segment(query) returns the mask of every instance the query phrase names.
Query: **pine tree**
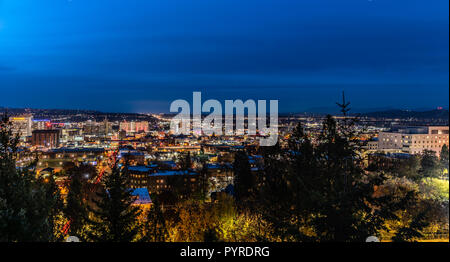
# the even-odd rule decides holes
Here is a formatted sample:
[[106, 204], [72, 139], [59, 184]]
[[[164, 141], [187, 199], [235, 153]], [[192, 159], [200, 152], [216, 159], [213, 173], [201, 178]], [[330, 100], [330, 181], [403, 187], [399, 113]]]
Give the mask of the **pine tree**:
[[209, 228], [205, 230], [203, 234], [203, 242], [220, 242], [219, 235], [218, 237], [217, 229], [213, 228]]
[[233, 164], [234, 174], [234, 183], [236, 198], [239, 202], [251, 196], [252, 191], [254, 187], [254, 180], [252, 172], [251, 174], [251, 169], [248, 156], [245, 151], [238, 151], [235, 155], [235, 159]]
[[189, 151], [186, 154], [182, 155], [180, 161], [179, 159], [181, 170], [182, 170], [186, 171], [192, 168], [192, 164], [191, 155]]
[[442, 175], [446, 170], [448, 176], [449, 164], [449, 149], [447, 145], [445, 144], [444, 144], [441, 149], [440, 156], [440, 163]]
[[202, 161], [202, 167], [199, 172], [199, 180], [198, 185], [199, 183], [198, 197], [197, 197], [199, 200], [204, 201], [207, 199], [209, 190], [209, 187], [208, 170], [206, 161]]
[[11, 128], [11, 124], [5, 114], [0, 122], [0, 241], [57, 241], [55, 219], [58, 212], [58, 205], [60, 200], [57, 187], [51, 179], [47, 181], [41, 178], [36, 178], [34, 167], [35, 162], [24, 168], [16, 169], [16, 161], [18, 149], [19, 135], [13, 136]]
[[328, 115], [323, 124], [323, 128], [318, 140], [315, 154], [318, 158], [320, 180], [319, 187], [314, 189], [322, 191], [322, 197], [317, 200], [317, 207], [314, 211], [315, 216], [311, 224], [320, 241], [362, 241], [370, 235], [377, 235], [385, 226], [385, 219], [398, 219], [394, 212], [404, 210], [410, 201], [416, 197], [415, 192], [408, 192], [398, 201], [392, 195], [375, 196], [376, 189], [383, 185], [388, 178], [381, 173], [373, 175], [367, 175], [363, 169], [363, 160], [361, 156], [362, 146], [358, 139], [359, 134], [356, 130], [356, 125], [359, 117], [351, 117], [347, 116], [349, 103], [345, 102], [345, 98], [343, 95], [343, 103], [339, 105], [344, 118], [338, 122]]
[[85, 228], [86, 222], [88, 218], [88, 209], [87, 204], [85, 200], [85, 193], [83, 189], [83, 184], [81, 175], [77, 173], [71, 173], [75, 171], [73, 169], [70, 173], [70, 181], [66, 204], [64, 211], [65, 215], [69, 222], [68, 223], [69, 228], [68, 235], [77, 237], [80, 239], [85, 239]]
[[397, 198], [390, 195], [377, 196], [374, 191], [384, 184], [387, 178], [381, 172], [374, 175], [368, 175], [363, 168], [361, 153], [362, 147], [358, 140], [358, 134], [356, 128], [357, 118], [348, 116], [348, 109], [349, 103], [344, 100], [340, 105], [343, 118], [337, 122], [332, 116], [327, 116], [323, 122], [322, 129], [313, 142], [300, 125], [294, 131], [285, 147], [275, 146], [271, 148], [264, 148], [264, 169], [260, 179], [262, 186], [259, 192], [260, 205], [259, 211], [262, 215], [263, 219], [269, 222], [276, 238], [286, 241], [364, 241], [369, 235], [376, 235], [384, 228], [386, 219], [399, 220], [395, 213], [400, 210], [405, 210], [408, 204], [413, 201], [416, 196], [414, 192], [408, 192], [403, 196]]
[[145, 227], [145, 233], [143, 241], [150, 242], [165, 242], [168, 237], [168, 232], [164, 215], [159, 202], [156, 194], [152, 194], [152, 205], [150, 209], [147, 214], [147, 217]]
[[41, 217], [46, 226], [44, 227], [45, 233], [41, 234], [48, 236], [46, 239], [42, 239], [42, 241], [50, 241], [55, 242], [60, 241], [64, 238], [61, 232], [61, 226], [63, 215], [63, 201], [61, 197], [59, 188], [55, 182], [53, 174], [52, 174], [47, 177], [38, 179], [38, 183], [40, 183], [42, 192], [42, 198], [39, 202], [39, 210], [44, 211], [45, 216]]
[[272, 147], [264, 147], [261, 153], [264, 158], [264, 168], [257, 181], [262, 185], [259, 191], [259, 200], [258, 211], [274, 230], [273, 237], [281, 239], [285, 241], [311, 241], [311, 238], [304, 232], [300, 229], [310, 220], [311, 214], [316, 206], [318, 200], [323, 193], [312, 190], [316, 187], [320, 187], [320, 177], [318, 173], [319, 169], [314, 154], [313, 146], [308, 136], [304, 131], [300, 122], [295, 128], [288, 141], [286, 148], [283, 148], [278, 144]]
[[426, 212], [421, 212], [413, 218], [409, 224], [402, 227], [398, 230], [392, 239], [392, 241], [397, 242], [401, 242], [414, 241], [423, 237], [421, 230], [425, 227], [429, 225], [429, 221], [427, 223]]
[[318, 139], [318, 144], [315, 154], [318, 157], [320, 182], [319, 187], [312, 187], [316, 190], [321, 190], [322, 194], [317, 203], [317, 207], [313, 211], [317, 214], [312, 222], [314, 229], [320, 240], [325, 241], [361, 241], [370, 235], [375, 234], [383, 225], [379, 216], [382, 214], [372, 209], [371, 205], [376, 205], [377, 200], [373, 198], [374, 187], [380, 185], [382, 181], [381, 177], [374, 180], [364, 176], [364, 172], [361, 167], [361, 160], [358, 154], [356, 141], [352, 141], [353, 134], [352, 127], [352, 123], [345, 121], [341, 126], [329, 115], [324, 122], [322, 131]]
[[128, 187], [128, 177], [126, 168], [119, 168], [116, 162], [112, 169], [112, 173], [105, 178], [105, 188], [97, 194], [99, 199], [93, 201], [95, 206], [91, 208], [92, 216], [89, 220], [90, 228], [88, 233], [90, 240], [97, 242], [127, 242], [136, 241], [139, 232], [138, 219], [141, 213], [139, 207], [133, 205], [135, 198], [132, 196], [131, 191]]
[[428, 150], [424, 150], [421, 156], [420, 167], [419, 173], [425, 178], [434, 178], [438, 177], [440, 172], [439, 161], [434, 151]]

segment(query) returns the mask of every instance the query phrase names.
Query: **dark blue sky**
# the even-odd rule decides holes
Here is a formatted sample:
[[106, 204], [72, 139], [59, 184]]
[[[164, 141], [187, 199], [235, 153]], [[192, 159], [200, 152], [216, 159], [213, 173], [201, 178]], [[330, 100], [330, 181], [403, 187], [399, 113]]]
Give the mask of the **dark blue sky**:
[[299, 111], [322, 107], [332, 107], [344, 89], [355, 108], [431, 108], [449, 105], [449, 25], [448, 0], [193, 0], [0, 0], [0, 106], [13, 107], [94, 109], [105, 111], [120, 111], [143, 112], [168, 111], [170, 102], [179, 98], [190, 99], [193, 91], [203, 91], [203, 98], [228, 99], [279, 99], [280, 111]]

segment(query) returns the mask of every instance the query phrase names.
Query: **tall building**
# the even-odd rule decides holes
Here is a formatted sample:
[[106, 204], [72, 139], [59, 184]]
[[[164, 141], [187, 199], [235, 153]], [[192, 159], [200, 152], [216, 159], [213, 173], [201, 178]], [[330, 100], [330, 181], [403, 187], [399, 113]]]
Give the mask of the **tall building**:
[[32, 127], [33, 119], [32, 115], [22, 115], [24, 116], [10, 117], [9, 120], [11, 121], [12, 125], [12, 131], [14, 135], [19, 134], [22, 139], [23, 139], [32, 135]]
[[34, 130], [32, 133], [32, 145], [35, 146], [45, 146], [43, 147], [53, 148], [58, 147], [60, 140], [60, 130], [54, 129], [52, 130]]
[[111, 134], [112, 130], [112, 123], [108, 122], [108, 120], [106, 116], [102, 124], [101, 132], [106, 136]]
[[449, 126], [430, 126], [428, 127], [403, 127], [397, 128], [389, 132], [380, 132], [379, 137], [379, 142], [378, 147], [380, 151], [395, 151], [412, 154], [419, 154], [426, 150], [430, 150], [435, 151], [438, 156], [439, 156], [441, 149], [444, 144], [448, 146], [449, 144]]
[[83, 123], [83, 135], [102, 136], [106, 136], [110, 134], [111, 134], [112, 128], [112, 123], [108, 122], [106, 118], [101, 122], [98, 122], [90, 120], [87, 121]]
[[149, 128], [149, 124], [148, 121], [133, 121], [129, 122], [125, 121], [120, 123], [120, 130], [123, 130], [127, 132], [128, 133], [133, 133], [148, 132]]

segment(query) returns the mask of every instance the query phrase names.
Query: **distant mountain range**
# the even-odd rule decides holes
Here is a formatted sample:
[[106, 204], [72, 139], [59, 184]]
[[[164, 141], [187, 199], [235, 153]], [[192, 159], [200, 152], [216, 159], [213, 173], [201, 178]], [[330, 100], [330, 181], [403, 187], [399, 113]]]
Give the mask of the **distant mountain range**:
[[360, 114], [362, 116], [380, 118], [400, 118], [405, 119], [409, 118], [424, 119], [443, 119], [441, 120], [449, 119], [449, 110], [445, 109], [436, 110], [421, 111], [399, 110], [392, 110], [380, 111]]
[[[8, 110], [9, 114], [16, 115], [20, 114], [31, 113], [38, 117], [61, 116], [65, 116], [84, 115], [84, 117], [90, 116], [94, 118], [102, 119], [106, 117], [114, 119], [133, 118], [148, 118], [150, 116], [136, 113], [109, 113], [92, 110], [55, 109], [42, 109], [6, 108], [0, 106], [0, 113]], [[432, 119], [449, 120], [449, 109], [421, 110], [411, 110], [389, 109], [381, 109], [376, 111], [352, 110], [354, 112], [361, 112], [360, 115], [364, 117], [387, 118], [395, 118], [408, 119], [412, 118], [419, 119]], [[335, 109], [327, 112], [324, 107], [320, 110], [316, 110], [319, 108], [315, 110], [308, 111], [299, 114], [306, 115], [315, 115], [336, 114], [340, 114]], [[297, 114], [280, 114], [283, 115], [299, 115]]]
[[86, 110], [64, 109], [42, 109], [20, 108], [8, 108], [0, 107], [0, 114], [3, 114], [3, 112], [7, 111], [9, 115], [33, 114], [35, 119], [59, 119], [63, 118], [72, 120], [77, 121], [83, 121], [90, 120], [101, 121], [106, 118], [111, 121], [132, 120], [140, 120], [153, 121], [154, 119], [152, 116], [143, 114], [135, 113], [112, 113], [104, 112], [93, 110]]
[[6, 111], [11, 114], [28, 114], [26, 113], [39, 114], [43, 113], [46, 114], [65, 115], [88, 114], [103, 114], [102, 112], [94, 110], [87, 110], [65, 109], [44, 109], [22, 108], [9, 108], [1, 107], [0, 105], [0, 112], [3, 112], [2, 113]]
[[[338, 106], [325, 106], [321, 107], [314, 107], [306, 109], [304, 112], [316, 114], [337, 114], [340, 112]], [[351, 106], [350, 105], [351, 112], [360, 113], [380, 112], [382, 111], [395, 110], [395, 108], [390, 107], [386, 107], [366, 108], [355, 108]], [[415, 111], [424, 111], [428, 109], [426, 109], [415, 109]]]

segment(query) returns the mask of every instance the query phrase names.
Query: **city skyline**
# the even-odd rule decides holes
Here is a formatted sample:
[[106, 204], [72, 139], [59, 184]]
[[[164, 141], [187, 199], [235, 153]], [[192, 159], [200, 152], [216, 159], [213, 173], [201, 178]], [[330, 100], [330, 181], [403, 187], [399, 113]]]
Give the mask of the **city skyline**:
[[316, 247], [330, 248], [335, 244], [377, 249], [408, 245], [415, 248], [423, 242], [449, 248], [449, 2], [442, 0], [42, 0], [0, 0], [0, 242], [19, 244], [81, 242], [81, 247], [134, 243], [142, 247], [147, 258], [159, 254], [170, 260], [188, 257], [224, 258], [269, 257], [290, 254], [300, 258], [304, 248], [313, 250], [313, 257], [322, 254]]
[[432, 109], [440, 106], [448, 109], [448, 1], [369, 1], [350, 0], [337, 3], [333, 1], [277, 1], [276, 5], [269, 1], [165, 1], [161, 4], [141, 1], [33, 1], [14, 1], [2, 0], [0, 4], [0, 88], [3, 94], [0, 100], [0, 106], [14, 108], [90, 109], [105, 112], [168, 112], [170, 104], [174, 99], [190, 99], [192, 91], [201, 91], [207, 99], [279, 99], [280, 112], [327, 111], [322, 109], [332, 108], [344, 89], [355, 110], [402, 109]]

